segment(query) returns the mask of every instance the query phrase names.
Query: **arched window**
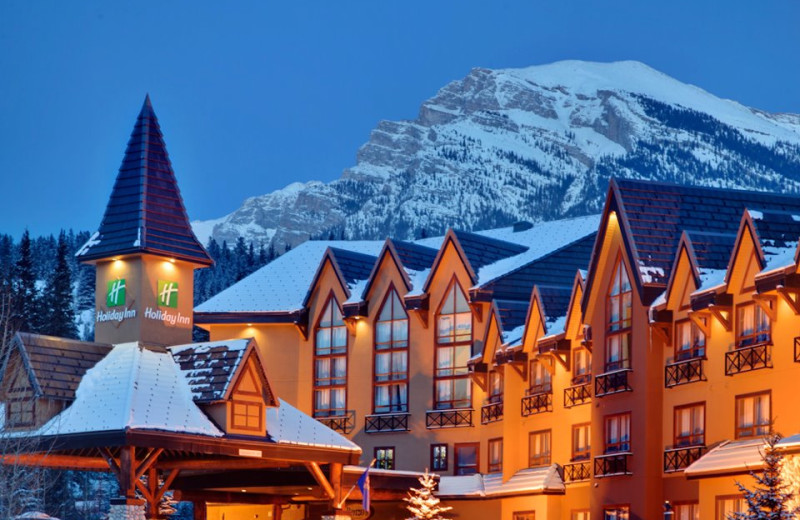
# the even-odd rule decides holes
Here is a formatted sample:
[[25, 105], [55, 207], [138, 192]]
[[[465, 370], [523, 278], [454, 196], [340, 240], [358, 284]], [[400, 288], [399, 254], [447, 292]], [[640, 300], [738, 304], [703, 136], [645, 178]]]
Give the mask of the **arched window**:
[[408, 343], [409, 329], [408, 316], [396, 291], [392, 287], [388, 292], [381, 307], [375, 327], [374, 402], [374, 413], [408, 412]]
[[347, 355], [347, 334], [340, 307], [335, 298], [331, 295], [324, 308], [315, 331], [314, 376], [314, 417], [323, 417], [335, 415], [344, 415], [346, 411]]
[[632, 307], [632, 290], [629, 278], [622, 259], [618, 258], [615, 265], [612, 282], [607, 298], [607, 334], [605, 356], [605, 371], [609, 371], [630, 368], [630, 354]]
[[471, 383], [469, 379], [467, 364], [471, 354], [472, 328], [472, 316], [466, 297], [455, 278], [448, 288], [436, 318], [435, 401], [434, 405], [436, 409], [467, 408], [471, 406]]

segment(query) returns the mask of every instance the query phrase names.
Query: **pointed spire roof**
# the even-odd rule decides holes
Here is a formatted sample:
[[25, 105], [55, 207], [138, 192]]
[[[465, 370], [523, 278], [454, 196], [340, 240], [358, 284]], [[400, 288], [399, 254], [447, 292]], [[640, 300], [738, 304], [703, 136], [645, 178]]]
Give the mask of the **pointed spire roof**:
[[204, 265], [211, 265], [213, 261], [195, 236], [190, 225], [170, 162], [160, 127], [148, 95], [145, 100], [133, 130], [102, 221], [99, 229], [76, 254], [79, 260], [90, 261], [121, 255], [147, 253], [180, 259]]

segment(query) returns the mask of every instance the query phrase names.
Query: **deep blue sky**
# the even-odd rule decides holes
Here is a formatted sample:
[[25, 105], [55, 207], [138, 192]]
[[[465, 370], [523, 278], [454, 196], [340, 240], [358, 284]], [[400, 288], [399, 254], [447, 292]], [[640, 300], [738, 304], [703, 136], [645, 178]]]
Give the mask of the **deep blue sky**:
[[472, 67], [519, 67], [567, 59], [610, 61], [632, 58], [719, 95], [765, 110], [800, 112], [800, 2], [707, 1], [466, 1], [424, 0], [344, 2], [325, 1], [183, 2], [86, 2], [2, 0], [0, 10], [0, 230], [18, 237], [26, 226], [34, 234], [55, 233], [62, 227], [93, 231], [99, 225], [126, 143], [146, 92], [151, 94], [191, 219], [217, 218], [237, 208], [246, 197], [266, 193], [294, 181], [332, 180], [355, 161], [355, 153], [379, 119], [415, 118], [420, 103], [448, 82], [465, 76]]

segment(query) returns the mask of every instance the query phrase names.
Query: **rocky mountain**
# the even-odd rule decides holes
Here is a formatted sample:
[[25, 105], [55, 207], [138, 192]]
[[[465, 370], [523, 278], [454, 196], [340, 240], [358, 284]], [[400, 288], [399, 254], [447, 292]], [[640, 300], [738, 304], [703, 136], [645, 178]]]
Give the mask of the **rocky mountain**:
[[441, 232], [449, 226], [471, 229], [495, 227], [521, 220], [538, 221], [599, 211], [611, 176], [800, 193], [800, 115], [769, 113], [719, 98], [699, 88], [679, 82], [639, 62], [598, 63], [567, 61], [541, 66], [503, 70], [473, 69], [465, 78], [448, 84], [421, 106], [418, 118], [408, 121], [381, 121], [358, 152], [357, 163], [334, 182], [293, 183], [281, 190], [246, 200], [241, 208], [217, 220], [193, 223], [199, 238], [205, 242], [211, 236], [232, 245], [239, 236], [256, 243], [271, 242], [276, 251], [314, 237], [382, 238], [388, 235], [407, 238]]

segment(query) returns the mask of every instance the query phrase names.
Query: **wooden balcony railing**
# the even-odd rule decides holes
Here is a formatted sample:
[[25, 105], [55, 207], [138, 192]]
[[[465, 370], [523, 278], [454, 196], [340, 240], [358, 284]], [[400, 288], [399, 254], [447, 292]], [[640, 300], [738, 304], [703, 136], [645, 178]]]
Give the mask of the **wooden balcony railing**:
[[632, 473], [629, 469], [629, 459], [633, 454], [629, 452], [614, 453], [601, 455], [594, 457], [594, 474], [596, 478], [622, 475], [631, 475]]
[[794, 337], [794, 360], [796, 363], [800, 363], [800, 337], [796, 337], [795, 339]]
[[725, 354], [725, 375], [731, 375], [738, 374], [760, 369], [772, 367], [769, 342], [738, 348]]
[[498, 401], [500, 402], [489, 403], [482, 406], [481, 411], [481, 424], [485, 424], [498, 421], [503, 418], [503, 401]]
[[390, 413], [369, 415], [365, 416], [365, 433], [394, 432], [398, 432], [409, 431], [408, 422], [410, 414], [402, 412], [403, 413]]
[[343, 413], [344, 414], [315, 417], [315, 419], [333, 430], [344, 434], [348, 434], [353, 431], [355, 424], [355, 410], [348, 410]]
[[704, 358], [698, 357], [665, 365], [665, 387], [670, 388], [676, 386], [693, 382], [706, 380], [703, 370]]
[[663, 462], [664, 472], [676, 472], [684, 469], [702, 456], [706, 449], [706, 446], [692, 446], [688, 447], [684, 447], [668, 449], [664, 450], [664, 457]]
[[522, 416], [529, 416], [535, 414], [552, 411], [552, 392], [541, 392], [522, 397], [521, 403], [521, 412]]
[[584, 461], [565, 464], [563, 468], [563, 478], [565, 483], [580, 482], [590, 480], [592, 475], [591, 466], [591, 461], [588, 460]]
[[426, 412], [426, 428], [431, 429], [466, 427], [474, 426], [472, 417], [474, 409], [450, 409], [448, 410], [430, 410]]
[[629, 381], [629, 375], [632, 371], [630, 368], [611, 371], [597, 375], [595, 379], [595, 396], [600, 397], [616, 393], [628, 391], [632, 391]]
[[568, 387], [564, 389], [564, 407], [567, 408], [591, 402], [592, 395], [591, 390], [591, 381], [585, 383]]

